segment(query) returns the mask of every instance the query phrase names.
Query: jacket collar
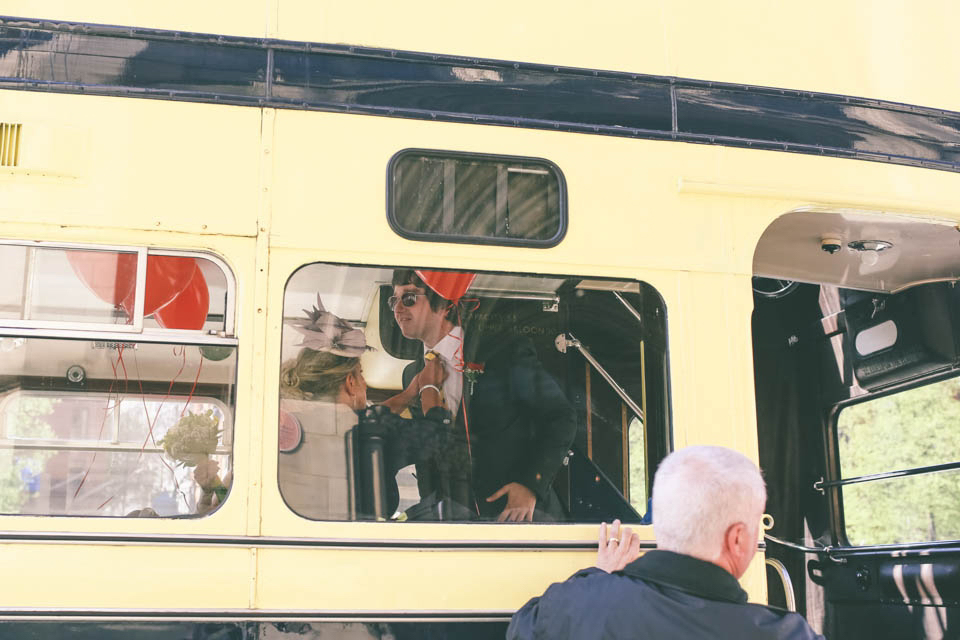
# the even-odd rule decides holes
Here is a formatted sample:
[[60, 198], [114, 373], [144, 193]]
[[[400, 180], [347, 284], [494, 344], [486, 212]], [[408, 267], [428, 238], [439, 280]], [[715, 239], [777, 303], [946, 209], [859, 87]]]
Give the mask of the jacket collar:
[[625, 567], [621, 573], [649, 582], [668, 587], [711, 600], [739, 603], [746, 603], [747, 594], [732, 575], [724, 569], [714, 564], [690, 556], [663, 550], [651, 550]]

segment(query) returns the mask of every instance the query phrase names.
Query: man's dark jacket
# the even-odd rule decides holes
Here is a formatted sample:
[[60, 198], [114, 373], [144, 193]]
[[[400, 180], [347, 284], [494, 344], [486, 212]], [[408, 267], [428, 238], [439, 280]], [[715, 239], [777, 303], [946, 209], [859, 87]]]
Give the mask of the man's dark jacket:
[[514, 615], [507, 632], [507, 640], [549, 639], [554, 640], [678, 639], [689, 640], [719, 639], [756, 640], [823, 640], [809, 626], [801, 615], [747, 602], [747, 594], [732, 575], [717, 565], [668, 551], [652, 550], [626, 566], [623, 571], [609, 574], [598, 568], [584, 569], [564, 582], [551, 585], [541, 597], [533, 599]]
[[[563, 510], [551, 484], [574, 438], [577, 426], [574, 412], [555, 379], [546, 372], [539, 360], [532, 342], [526, 338], [491, 341], [481, 344], [472, 339], [468, 329], [463, 350], [464, 363], [482, 369], [474, 383], [464, 379], [462, 407], [457, 416], [455, 427], [461, 450], [448, 452], [442, 468], [422, 463], [417, 465], [418, 489], [423, 497], [439, 492], [441, 498], [448, 497], [484, 518], [495, 518], [506, 506], [506, 496], [489, 504], [485, 499], [509, 482], [517, 482], [532, 490], [537, 496], [535, 520], [563, 519]], [[403, 371], [404, 388], [424, 366], [422, 354]], [[469, 430], [469, 448], [467, 452], [466, 435]]]

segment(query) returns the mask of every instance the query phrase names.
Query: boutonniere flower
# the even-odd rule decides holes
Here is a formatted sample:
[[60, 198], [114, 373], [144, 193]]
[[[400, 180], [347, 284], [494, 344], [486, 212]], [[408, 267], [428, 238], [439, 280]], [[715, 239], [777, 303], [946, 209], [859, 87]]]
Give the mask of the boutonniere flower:
[[463, 372], [464, 377], [469, 384], [470, 385], [469, 392], [471, 396], [473, 395], [474, 387], [476, 383], [484, 372], [485, 368], [483, 363], [466, 363]]

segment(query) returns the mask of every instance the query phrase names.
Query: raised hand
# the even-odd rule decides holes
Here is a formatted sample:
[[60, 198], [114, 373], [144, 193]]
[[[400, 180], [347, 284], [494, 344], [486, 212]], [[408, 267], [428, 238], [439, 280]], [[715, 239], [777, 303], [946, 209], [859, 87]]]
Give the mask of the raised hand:
[[602, 523], [600, 528], [598, 554], [596, 566], [609, 573], [621, 570], [640, 555], [640, 540], [639, 535], [635, 533], [628, 527], [621, 527], [621, 522], [617, 519], [608, 527], [607, 523]]

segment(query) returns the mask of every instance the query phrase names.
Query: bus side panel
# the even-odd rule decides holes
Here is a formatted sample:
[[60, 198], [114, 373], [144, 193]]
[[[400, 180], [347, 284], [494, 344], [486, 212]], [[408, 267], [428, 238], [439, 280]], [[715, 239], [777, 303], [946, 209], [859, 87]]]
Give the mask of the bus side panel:
[[5, 193], [0, 208], [2, 219], [62, 226], [122, 227], [204, 234], [255, 235], [260, 162], [260, 108], [232, 107], [163, 101], [9, 91], [0, 91], [0, 112], [6, 123], [22, 125], [18, 165], [0, 170], [0, 185]]

